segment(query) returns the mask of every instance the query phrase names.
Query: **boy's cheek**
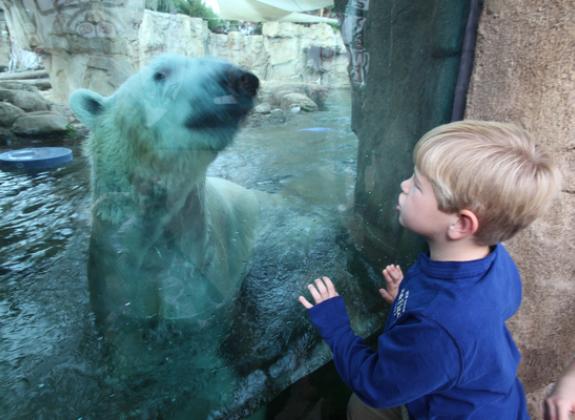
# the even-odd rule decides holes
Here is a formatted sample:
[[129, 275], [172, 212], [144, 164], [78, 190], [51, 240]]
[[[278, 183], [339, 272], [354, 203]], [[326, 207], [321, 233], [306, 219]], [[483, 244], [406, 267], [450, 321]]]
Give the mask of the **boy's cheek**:
[[404, 219], [402, 214], [403, 213], [399, 212], [398, 219], [398, 221], [401, 226], [405, 227], [404, 223]]

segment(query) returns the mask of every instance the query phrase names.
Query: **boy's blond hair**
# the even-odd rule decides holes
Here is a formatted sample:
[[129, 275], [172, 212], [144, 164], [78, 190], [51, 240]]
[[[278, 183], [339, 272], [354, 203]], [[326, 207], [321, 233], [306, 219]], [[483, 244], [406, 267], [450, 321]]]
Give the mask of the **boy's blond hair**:
[[504, 123], [466, 120], [440, 126], [426, 133], [417, 143], [414, 152], [414, 161], [416, 169], [431, 182], [440, 210], [450, 214], [465, 209], [472, 211], [479, 219], [479, 228], [475, 235], [477, 242], [483, 245], [491, 245], [510, 238], [516, 233], [530, 224], [547, 208], [560, 188], [560, 174], [550, 157], [536, 145], [526, 131], [514, 125]]

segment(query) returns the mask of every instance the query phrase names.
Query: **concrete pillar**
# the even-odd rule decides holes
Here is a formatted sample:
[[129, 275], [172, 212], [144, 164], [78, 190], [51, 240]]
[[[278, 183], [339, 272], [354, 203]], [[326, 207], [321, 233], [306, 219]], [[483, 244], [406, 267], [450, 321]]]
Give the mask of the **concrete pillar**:
[[575, 260], [574, 256], [575, 232], [573, 225], [575, 218], [575, 144], [573, 133], [575, 117], [575, 0], [554, 0], [543, 3], [536, 0], [487, 0], [480, 21], [474, 71], [468, 96], [466, 118], [509, 121], [522, 125], [531, 132], [538, 143], [549, 149], [559, 162], [565, 177], [562, 193], [548, 214], [509, 242], [508, 246], [522, 273], [524, 294], [521, 310], [511, 321], [510, 327], [523, 355], [520, 376], [524, 383], [528, 397], [530, 412], [534, 419], [543, 419], [541, 407], [546, 388], [553, 382], [575, 354]]
[[[352, 126], [359, 139], [358, 169], [352, 230], [357, 244], [372, 259], [380, 264], [396, 261], [405, 264], [410, 263], [423, 246], [421, 240], [399, 226], [395, 209], [400, 181], [409, 176], [412, 170], [412, 149], [419, 137], [434, 126], [450, 121], [456, 80], [458, 74], [462, 41], [470, 4], [467, 0], [438, 0], [412, 1], [370, 1], [362, 42], [368, 56], [364, 81], [359, 78], [354, 82], [353, 99]], [[351, 0], [347, 4], [349, 16], [351, 3], [356, 3]]]

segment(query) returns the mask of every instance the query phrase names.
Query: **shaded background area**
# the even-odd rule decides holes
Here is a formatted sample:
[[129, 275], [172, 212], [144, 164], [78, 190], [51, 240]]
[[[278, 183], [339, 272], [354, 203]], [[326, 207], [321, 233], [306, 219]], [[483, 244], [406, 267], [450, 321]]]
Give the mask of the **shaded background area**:
[[472, 1], [433, 1], [406, 2], [398, 1], [371, 2], [364, 34], [365, 48], [369, 55], [369, 68], [364, 86], [354, 85], [353, 98], [352, 128], [360, 140], [358, 154], [358, 174], [356, 183], [353, 233], [362, 251], [377, 261], [386, 265], [385, 256], [404, 265], [412, 261], [422, 248], [423, 242], [398, 224], [396, 214], [397, 196], [400, 182], [410, 176], [413, 168], [412, 159], [413, 146], [420, 137], [431, 128], [451, 120], [456, 87], [459, 71], [466, 25]]
[[550, 383], [554, 381], [575, 355], [575, 331], [574, 314], [575, 288], [574, 231], [575, 209], [575, 139], [573, 132], [575, 117], [575, 3], [571, 0], [558, 0], [547, 2], [543, 8], [540, 2], [529, 0], [513, 0], [502, 2], [487, 0], [480, 22], [474, 70], [468, 95], [466, 118], [512, 121], [523, 126], [531, 132], [538, 143], [545, 146], [559, 163], [564, 179], [562, 191], [549, 213], [512, 239], [507, 245], [523, 276], [524, 296], [522, 306], [517, 316], [512, 319], [509, 326], [522, 353], [523, 360], [519, 373], [527, 392], [530, 413], [534, 419], [542, 419], [542, 401]]

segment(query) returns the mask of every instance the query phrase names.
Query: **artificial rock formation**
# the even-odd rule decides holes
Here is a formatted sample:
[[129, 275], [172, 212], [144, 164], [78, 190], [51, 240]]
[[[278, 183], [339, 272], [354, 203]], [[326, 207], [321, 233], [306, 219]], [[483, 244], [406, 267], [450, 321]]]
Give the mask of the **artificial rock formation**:
[[68, 121], [65, 115], [52, 107], [51, 103], [44, 99], [35, 86], [17, 81], [0, 81], [0, 141], [5, 142], [16, 136], [34, 136], [56, 134], [60, 134], [67, 131]]
[[154, 56], [162, 52], [171, 52], [193, 57], [211, 56], [225, 59], [251, 71], [264, 81], [304, 82], [339, 87], [348, 86], [347, 61], [344, 46], [338, 31], [327, 24], [316, 24], [305, 26], [287, 22], [267, 22], [263, 24], [261, 35], [246, 35], [239, 32], [231, 32], [227, 34], [218, 34], [210, 32], [206, 21], [182, 15], [173, 15], [146, 10], [139, 34], [139, 65], [145, 64]]
[[81, 1], [54, 2], [50, 1], [18, 0], [2, 0], [0, 3], [4, 11], [9, 29], [18, 46], [39, 53], [49, 73], [54, 90], [53, 96], [56, 101], [64, 103], [71, 91], [79, 87], [91, 88], [104, 94], [109, 94], [134, 71], [134, 63], [137, 56], [138, 32], [144, 11], [144, 0], [122, 0], [117, 2]]
[[542, 419], [542, 403], [549, 386], [575, 355], [575, 326], [573, 322], [575, 293], [575, 263], [573, 257], [575, 206], [575, 141], [572, 134], [575, 117], [575, 13], [575, 0], [555, 0], [546, 2], [544, 8], [537, 0], [511, 0], [504, 2], [488, 0], [485, 4], [479, 28], [474, 70], [468, 97], [466, 114], [467, 118], [511, 121], [524, 126], [531, 132], [538, 143], [546, 147], [557, 160], [564, 175], [563, 190], [549, 213], [507, 244], [520, 269], [523, 278], [524, 296], [521, 310], [509, 325], [524, 357], [519, 372], [527, 393], [530, 413], [534, 419]]
[[346, 53], [338, 31], [325, 23], [306, 26], [285, 22], [264, 22], [262, 35], [250, 35], [234, 32], [227, 34], [215, 34], [208, 29], [207, 22], [199, 18], [144, 10], [144, 0], [125, 0], [114, 3], [95, 1], [69, 1], [57, 7], [51, 2], [36, 2], [32, 0], [1, 0], [0, 4], [4, 9], [8, 26], [17, 44], [40, 54], [49, 73], [53, 90], [50, 98], [59, 103], [65, 103], [71, 91], [80, 87], [88, 88], [106, 95], [111, 93], [137, 69], [146, 64], [155, 56], [163, 52], [182, 54], [191, 57], [211, 56], [225, 59], [252, 71], [262, 80], [277, 80], [293, 82], [318, 83], [335, 87], [348, 85]]

